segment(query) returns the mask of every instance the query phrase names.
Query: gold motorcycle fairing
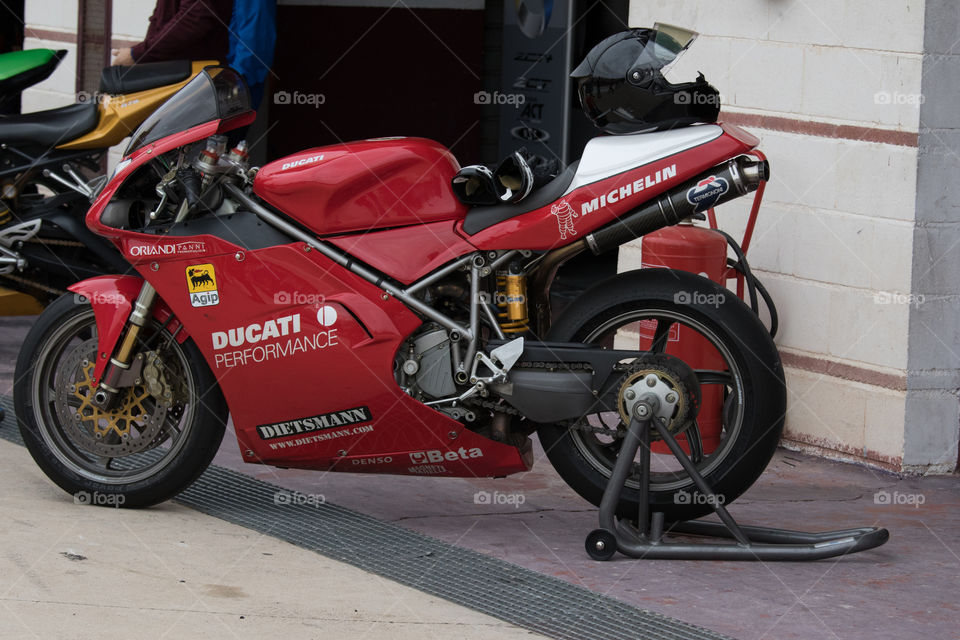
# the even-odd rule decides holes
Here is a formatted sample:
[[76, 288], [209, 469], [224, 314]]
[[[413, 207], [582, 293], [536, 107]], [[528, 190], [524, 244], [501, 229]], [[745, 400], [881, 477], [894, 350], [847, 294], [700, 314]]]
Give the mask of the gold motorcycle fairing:
[[182, 88], [206, 67], [220, 64], [215, 60], [192, 61], [191, 75], [181, 82], [123, 95], [114, 95], [104, 94], [99, 97], [99, 119], [97, 127], [85, 135], [63, 144], [58, 145], [58, 149], [70, 150], [77, 149], [103, 149], [117, 144], [134, 132], [139, 125], [163, 103]]

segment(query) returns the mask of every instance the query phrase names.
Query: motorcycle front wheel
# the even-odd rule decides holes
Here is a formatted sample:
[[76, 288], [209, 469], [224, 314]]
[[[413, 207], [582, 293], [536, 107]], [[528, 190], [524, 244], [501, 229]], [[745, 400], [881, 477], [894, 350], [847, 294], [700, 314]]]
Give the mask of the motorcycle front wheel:
[[[731, 292], [700, 276], [666, 269], [649, 269], [624, 273], [594, 287], [572, 303], [550, 331], [548, 341], [573, 342], [624, 350], [637, 350], [638, 354], [687, 354], [678, 347], [682, 341], [695, 341], [707, 360], [686, 362], [696, 375], [696, 397], [704, 399], [700, 414], [681, 435], [697, 468], [725, 504], [733, 501], [755, 482], [769, 462], [780, 439], [787, 404], [782, 365], [776, 348], [765, 327], [751, 310]], [[549, 460], [566, 482], [586, 500], [599, 505], [619, 452], [626, 426], [621, 413], [609, 411], [585, 416], [575, 425], [540, 425], [538, 433]], [[712, 511], [711, 499], [698, 493], [692, 480], [662, 444], [652, 446], [650, 493], [651, 509], [664, 513], [667, 522], [694, 519]], [[639, 482], [636, 472], [628, 478], [616, 511], [620, 517], [636, 517]], [[704, 446], [700, 424], [712, 419], [714, 439]], [[662, 362], [664, 357], [646, 355], [647, 362]], [[627, 379], [628, 373], [614, 375]]]
[[214, 378], [191, 339], [180, 343], [158, 322], [152, 320], [143, 330], [133, 355], [143, 361], [141, 373], [132, 386], [122, 388], [114, 406], [107, 412], [91, 403], [95, 388], [92, 381], [97, 352], [97, 329], [92, 306], [80, 296], [69, 294], [60, 297], [44, 311], [26, 338], [17, 361], [14, 388], [16, 414], [25, 445], [44, 473], [79, 503], [123, 507], [145, 507], [169, 499], [190, 485], [209, 465], [221, 442], [227, 418], [227, 407]]

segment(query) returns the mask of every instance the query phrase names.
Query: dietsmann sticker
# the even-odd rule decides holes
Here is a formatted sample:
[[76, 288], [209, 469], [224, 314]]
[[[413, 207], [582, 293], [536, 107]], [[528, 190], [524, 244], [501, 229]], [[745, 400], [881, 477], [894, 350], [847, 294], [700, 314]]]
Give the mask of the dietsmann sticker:
[[317, 431], [344, 427], [372, 421], [372, 415], [369, 408], [364, 406], [283, 422], [265, 425], [261, 425], [256, 427], [258, 433], [263, 440], [267, 440], [294, 435], [299, 435]]
[[204, 307], [218, 305], [220, 301], [217, 285], [215, 270], [212, 264], [189, 265], [186, 269], [187, 286], [192, 307]]

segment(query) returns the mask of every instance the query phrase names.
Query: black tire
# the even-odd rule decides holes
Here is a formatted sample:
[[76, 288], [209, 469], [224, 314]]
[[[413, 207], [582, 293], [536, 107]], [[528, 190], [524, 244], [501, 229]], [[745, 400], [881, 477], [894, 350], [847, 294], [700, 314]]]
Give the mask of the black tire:
[[[715, 335], [730, 352], [742, 384], [738, 393], [736, 428], [725, 426], [726, 440], [718, 448], [712, 461], [707, 456], [698, 467], [725, 504], [733, 501], [755, 482], [769, 462], [781, 437], [786, 406], [786, 394], [782, 366], [778, 352], [766, 329], [752, 311], [732, 293], [709, 280], [692, 274], [664, 269], [646, 269], [618, 275], [589, 290], [571, 304], [550, 330], [548, 340], [558, 342], [584, 342], [601, 327], [633, 314], [673, 313], [683, 315]], [[613, 462], [592, 454], [586, 443], [591, 436], [583, 432], [555, 425], [541, 425], [538, 429], [541, 442], [551, 463], [570, 486], [589, 502], [599, 506]], [[709, 502], [694, 503], [683, 496], [697, 495], [692, 480], [682, 472], [669, 482], [651, 485], [651, 504], [654, 510], [663, 512], [668, 522], [693, 519], [713, 511]], [[625, 487], [617, 508], [619, 517], [636, 517], [638, 492], [635, 485]], [[683, 294], [694, 300], [707, 300], [699, 296], [723, 296], [709, 299], [724, 301], [715, 305], [681, 304]], [[606, 446], [620, 448], [617, 443]]]
[[[175, 372], [179, 391], [169, 407], [161, 409], [156, 397], [141, 388], [141, 406], [153, 407], [157, 425], [177, 422], [151, 439], [148, 450], [110, 457], [83, 447], [64, 425], [58, 414], [55, 380], [74, 375], [64, 363], [91, 345], [93, 320], [92, 306], [71, 293], [59, 298], [47, 308], [30, 331], [20, 351], [15, 372], [14, 399], [19, 428], [27, 448], [44, 473], [80, 503], [125, 507], [145, 507], [167, 500], [186, 488], [207, 468], [217, 451], [224, 432], [228, 413], [226, 405], [215, 379], [192, 340], [178, 344], [163, 327], [153, 321], [144, 331], [137, 349], [147, 349], [143, 340], [151, 340], [151, 346], [163, 359], [165, 370]], [[78, 419], [79, 428], [92, 433], [93, 427], [84, 427]], [[106, 433], [120, 444], [121, 435]], [[126, 430], [130, 431], [133, 422], [126, 422]], [[71, 397], [70, 402], [83, 403]], [[76, 409], [78, 415], [86, 409]]]

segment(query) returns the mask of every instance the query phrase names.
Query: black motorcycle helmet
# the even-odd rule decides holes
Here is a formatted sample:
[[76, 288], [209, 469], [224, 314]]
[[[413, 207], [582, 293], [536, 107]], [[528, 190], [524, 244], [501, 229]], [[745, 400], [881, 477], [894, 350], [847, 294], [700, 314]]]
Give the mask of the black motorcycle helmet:
[[588, 117], [602, 130], [611, 134], [625, 134], [667, 129], [699, 122], [715, 123], [719, 113], [719, 93], [700, 74], [694, 82], [671, 84], [662, 74], [663, 69], [677, 58], [696, 38], [696, 32], [657, 23], [653, 29], [637, 28], [610, 36], [594, 47], [571, 75], [577, 82], [581, 104]]

